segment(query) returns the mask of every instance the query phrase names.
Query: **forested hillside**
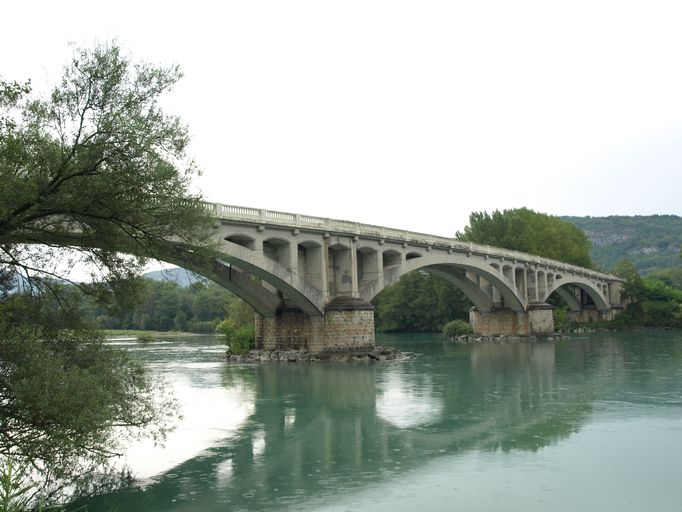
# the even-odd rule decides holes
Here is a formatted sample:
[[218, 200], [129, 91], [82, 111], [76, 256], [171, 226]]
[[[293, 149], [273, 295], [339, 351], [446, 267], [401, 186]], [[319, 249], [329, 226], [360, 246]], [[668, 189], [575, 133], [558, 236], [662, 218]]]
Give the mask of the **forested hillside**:
[[682, 217], [670, 215], [654, 215], [648, 216], [571, 217], [561, 217], [585, 231], [592, 244], [591, 255], [595, 263], [604, 270], [612, 270], [617, 262], [622, 259], [628, 259], [633, 262], [640, 273], [647, 274], [666, 268], [681, 266], [680, 249], [682, 245]]

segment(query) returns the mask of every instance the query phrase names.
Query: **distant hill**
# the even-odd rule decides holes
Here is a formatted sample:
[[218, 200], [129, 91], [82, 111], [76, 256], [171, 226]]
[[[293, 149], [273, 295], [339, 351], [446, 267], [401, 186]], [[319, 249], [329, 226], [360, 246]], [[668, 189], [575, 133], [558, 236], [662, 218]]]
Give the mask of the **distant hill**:
[[143, 274], [143, 277], [157, 281], [165, 281], [177, 283], [180, 287], [187, 287], [196, 282], [203, 282], [207, 279], [192, 272], [179, 267], [173, 267], [171, 268], [157, 271], [153, 271]]
[[583, 230], [592, 242], [591, 255], [596, 264], [607, 271], [612, 269], [618, 260], [626, 258], [633, 262], [641, 274], [647, 274], [666, 268], [682, 266], [682, 259], [678, 256], [682, 243], [682, 217], [671, 215], [653, 215], [647, 216], [572, 217], [561, 217]]

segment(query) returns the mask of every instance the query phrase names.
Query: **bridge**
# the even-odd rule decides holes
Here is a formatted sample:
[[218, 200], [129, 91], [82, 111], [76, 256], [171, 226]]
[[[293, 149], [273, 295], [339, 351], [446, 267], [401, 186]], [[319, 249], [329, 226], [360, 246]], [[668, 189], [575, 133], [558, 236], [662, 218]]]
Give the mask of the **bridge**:
[[[206, 203], [216, 218], [215, 233], [221, 256], [211, 269], [196, 270], [229, 289], [253, 307], [257, 313], [257, 346], [264, 348], [305, 348], [312, 351], [363, 348], [374, 345], [374, 318], [371, 300], [382, 290], [410, 272], [423, 271], [442, 277], [463, 292], [474, 303], [469, 318], [477, 335], [540, 335], [554, 332], [551, 308], [547, 301], [552, 294], [560, 295], [570, 307], [572, 318], [582, 321], [611, 319], [622, 307], [622, 280], [614, 276], [533, 255], [431, 235], [342, 220], [213, 203]], [[168, 260], [194, 270], [185, 262]]]

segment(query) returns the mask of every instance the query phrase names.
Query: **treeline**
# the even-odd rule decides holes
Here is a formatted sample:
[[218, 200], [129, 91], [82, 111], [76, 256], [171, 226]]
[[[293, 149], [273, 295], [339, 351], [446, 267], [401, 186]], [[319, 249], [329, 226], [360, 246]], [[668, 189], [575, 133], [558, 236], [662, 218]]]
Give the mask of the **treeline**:
[[215, 332], [217, 324], [225, 318], [230, 308], [234, 308], [242, 301], [229, 291], [209, 281], [200, 281], [184, 287], [174, 282], [143, 279], [134, 303], [121, 308], [100, 305], [86, 296], [84, 310], [88, 317], [92, 319], [97, 327], [104, 329], [124, 329], [199, 332]]

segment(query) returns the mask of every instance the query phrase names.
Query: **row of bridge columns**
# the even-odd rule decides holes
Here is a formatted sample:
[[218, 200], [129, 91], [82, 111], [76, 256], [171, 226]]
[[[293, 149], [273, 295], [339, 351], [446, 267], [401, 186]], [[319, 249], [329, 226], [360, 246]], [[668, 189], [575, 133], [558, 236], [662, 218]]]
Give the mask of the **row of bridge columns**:
[[398, 266], [405, 261], [406, 254], [394, 250], [382, 251], [380, 247], [373, 249], [366, 248], [357, 249], [357, 240], [353, 237], [327, 236], [319, 245], [312, 242], [304, 242], [300, 244], [287, 244], [268, 241], [254, 244], [254, 250], [262, 250], [265, 255], [277, 261], [290, 272], [297, 275], [317, 288], [327, 300], [337, 296], [360, 297], [361, 287], [372, 283], [378, 290], [383, 288], [384, 268]]

